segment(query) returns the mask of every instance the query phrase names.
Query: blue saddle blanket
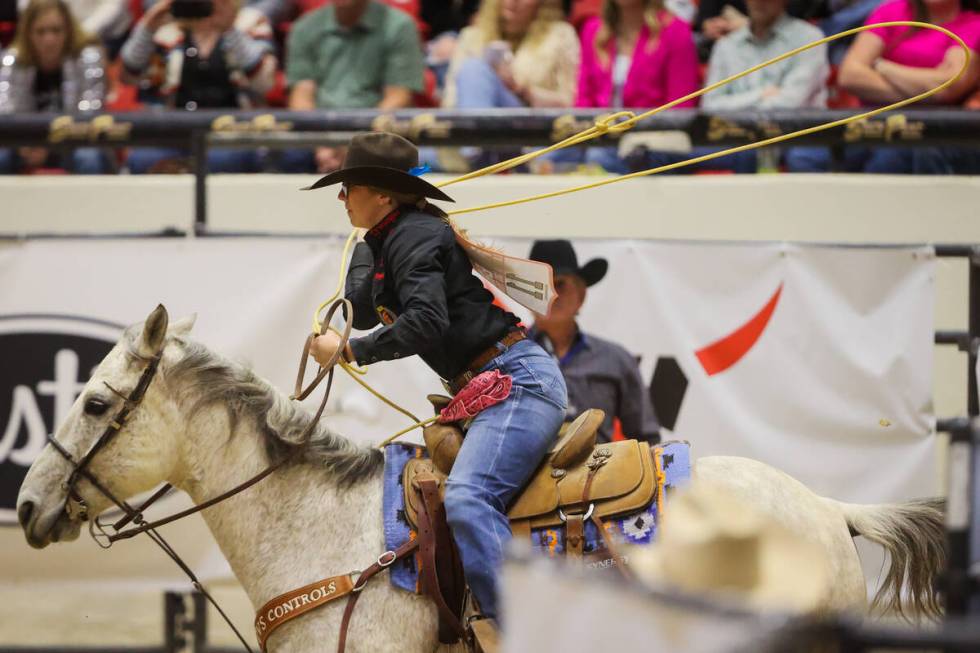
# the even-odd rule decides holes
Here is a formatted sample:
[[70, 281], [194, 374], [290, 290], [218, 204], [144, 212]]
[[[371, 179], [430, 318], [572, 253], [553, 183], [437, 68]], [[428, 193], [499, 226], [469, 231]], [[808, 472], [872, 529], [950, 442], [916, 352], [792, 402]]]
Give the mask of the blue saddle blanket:
[[[657, 491], [654, 503], [634, 513], [602, 520], [604, 527], [613, 540], [636, 545], [648, 544], [656, 539], [657, 526], [672, 489], [684, 484], [690, 477], [690, 446], [685, 441], [671, 441], [652, 447], [657, 478]], [[402, 478], [404, 467], [409, 459], [427, 457], [426, 448], [413, 445], [391, 444], [385, 450], [383, 517], [386, 550], [394, 550], [416, 536], [406, 519]], [[543, 554], [551, 556], [563, 554], [565, 550], [565, 532], [563, 528], [538, 528], [531, 531], [532, 546]], [[398, 588], [419, 593], [418, 562], [412, 555], [395, 563], [390, 570], [391, 583]], [[584, 552], [588, 554], [605, 546], [596, 526], [588, 520], [585, 524], [585, 537]]]

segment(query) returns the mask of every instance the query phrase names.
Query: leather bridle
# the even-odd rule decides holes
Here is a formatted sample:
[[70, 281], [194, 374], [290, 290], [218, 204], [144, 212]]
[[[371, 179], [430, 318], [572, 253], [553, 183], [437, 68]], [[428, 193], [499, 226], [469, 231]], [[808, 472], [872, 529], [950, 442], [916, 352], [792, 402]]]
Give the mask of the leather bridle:
[[101, 493], [130, 517], [135, 517], [137, 513], [125, 502], [114, 496], [87, 468], [96, 455], [116, 437], [132, 413], [141, 403], [159, 368], [165, 341], [151, 357], [139, 357], [146, 365], [135, 387], [128, 395], [124, 395], [104, 381], [107, 388], [123, 400], [123, 404], [119, 411], [110, 419], [109, 423], [96, 442], [80, 460], [75, 461], [71, 454], [50, 434], [46, 435], [48, 440], [59, 453], [71, 464], [72, 470], [66, 481], [62, 483], [62, 489], [66, 491], [66, 496], [64, 509], [69, 518], [87, 522], [89, 518], [89, 507], [78, 492], [76, 486], [81, 478], [85, 478]]
[[[147, 522], [143, 517], [144, 511], [173, 488], [170, 484], [165, 484], [137, 508], [116, 497], [88, 468], [95, 456], [109, 444], [122, 430], [129, 418], [142, 402], [150, 385], [157, 374], [166, 343], [164, 338], [157, 350], [149, 358], [133, 354], [146, 364], [137, 383], [129, 394], [125, 395], [104, 381], [106, 387], [123, 401], [122, 407], [110, 420], [104, 431], [84, 456], [78, 462], [51, 434], [47, 434], [48, 441], [73, 469], [61, 486], [66, 493], [64, 509], [70, 520], [89, 521], [89, 533], [99, 546], [108, 550], [114, 543], [145, 532], [185, 572], [195, 588], [211, 602], [236, 634], [244, 647], [251, 653], [252, 649], [238, 630], [192, 572], [189, 567], [155, 529], [210, 507], [247, 489], [297, 457], [316, 428], [325, 408], [332, 386], [335, 364], [339, 361], [350, 335], [351, 325], [349, 319], [341, 336], [341, 343], [333, 357], [321, 368], [313, 382], [306, 388], [302, 387], [307, 358], [316, 334], [311, 334], [306, 341], [292, 399], [304, 399], [326, 378], [327, 384], [323, 397], [315, 414], [289, 453], [246, 481], [198, 505], [152, 522]], [[89, 507], [76, 488], [83, 477], [125, 514], [121, 519], [112, 524], [102, 524], [97, 515], [90, 520]], [[349, 300], [339, 298], [330, 308], [323, 323], [328, 324], [337, 309], [343, 306], [348, 316], [354, 314]], [[135, 526], [124, 528], [131, 523]]]

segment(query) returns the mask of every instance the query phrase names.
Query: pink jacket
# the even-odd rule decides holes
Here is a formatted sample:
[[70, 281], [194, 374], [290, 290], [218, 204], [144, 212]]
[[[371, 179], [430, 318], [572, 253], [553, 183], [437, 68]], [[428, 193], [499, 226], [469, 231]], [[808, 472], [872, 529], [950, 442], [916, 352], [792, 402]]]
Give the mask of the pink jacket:
[[[653, 108], [690, 93], [700, 88], [700, 72], [697, 54], [689, 24], [664, 10], [659, 16], [662, 26], [657, 42], [648, 50], [649, 30], [645, 25], [641, 30], [623, 89], [623, 103], [625, 107]], [[616, 55], [614, 38], [607, 43], [608, 60], [604, 65], [595, 53], [594, 43], [602, 21], [595, 16], [583, 25], [581, 40], [581, 61], [576, 102], [577, 107], [610, 107], [613, 96], [612, 67]], [[697, 99], [680, 104], [679, 107], [696, 107]]]

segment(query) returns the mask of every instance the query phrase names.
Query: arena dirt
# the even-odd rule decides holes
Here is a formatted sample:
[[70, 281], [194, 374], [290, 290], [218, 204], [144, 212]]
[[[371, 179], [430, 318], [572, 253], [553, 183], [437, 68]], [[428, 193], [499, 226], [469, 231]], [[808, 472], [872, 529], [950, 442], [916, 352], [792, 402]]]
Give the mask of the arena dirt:
[[[160, 645], [164, 640], [164, 597], [160, 590], [108, 587], [96, 593], [82, 589], [46, 587], [16, 583], [0, 586], [0, 650], [3, 646], [60, 645], [93, 646]], [[212, 594], [243, 634], [254, 644], [251, 627], [254, 614], [245, 593], [235, 583], [209, 586]], [[224, 623], [219, 614], [212, 607], [208, 615], [209, 642], [214, 645], [231, 647], [240, 646], [236, 637]]]

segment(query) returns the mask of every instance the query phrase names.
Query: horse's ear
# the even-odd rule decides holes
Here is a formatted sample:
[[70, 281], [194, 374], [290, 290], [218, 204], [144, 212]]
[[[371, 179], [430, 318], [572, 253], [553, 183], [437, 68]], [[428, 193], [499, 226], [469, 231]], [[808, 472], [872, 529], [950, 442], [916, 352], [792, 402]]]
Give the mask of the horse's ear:
[[168, 313], [164, 306], [160, 303], [149, 315], [144, 324], [140, 347], [140, 353], [147, 357], [156, 355], [161, 349], [166, 336], [169, 319]]
[[170, 330], [171, 334], [182, 337], [188, 335], [191, 331], [196, 321], [196, 313], [184, 317], [178, 320], [170, 326]]

